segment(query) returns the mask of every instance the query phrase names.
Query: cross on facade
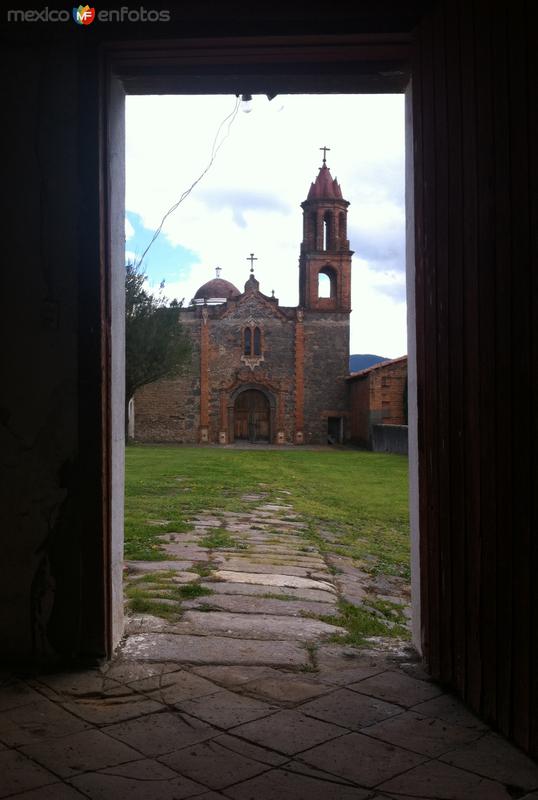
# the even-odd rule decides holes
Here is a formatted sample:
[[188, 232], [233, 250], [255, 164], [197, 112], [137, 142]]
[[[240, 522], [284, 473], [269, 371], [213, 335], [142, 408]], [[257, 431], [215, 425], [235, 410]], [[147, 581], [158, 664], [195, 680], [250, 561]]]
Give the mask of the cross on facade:
[[249, 257], [245, 260], [249, 260], [251, 263], [250, 272], [253, 273], [254, 271], [254, 266], [253, 262], [256, 260], [258, 260], [257, 257], [256, 258], [252, 252]]

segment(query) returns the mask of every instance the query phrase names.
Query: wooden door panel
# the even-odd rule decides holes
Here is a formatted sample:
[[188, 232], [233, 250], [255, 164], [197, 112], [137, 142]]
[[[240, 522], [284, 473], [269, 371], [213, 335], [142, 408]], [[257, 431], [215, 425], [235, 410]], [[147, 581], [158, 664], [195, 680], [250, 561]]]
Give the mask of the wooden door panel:
[[234, 438], [252, 441], [258, 441], [269, 440], [270, 432], [270, 424], [269, 426], [270, 413], [269, 404], [266, 398], [260, 391], [254, 390], [247, 390], [239, 395], [235, 403], [234, 414]]

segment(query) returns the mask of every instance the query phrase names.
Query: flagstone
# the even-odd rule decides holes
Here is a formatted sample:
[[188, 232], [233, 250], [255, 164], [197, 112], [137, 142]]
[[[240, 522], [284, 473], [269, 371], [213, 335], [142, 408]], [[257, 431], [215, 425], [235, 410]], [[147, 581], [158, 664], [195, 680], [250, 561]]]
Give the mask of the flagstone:
[[[240, 572], [244, 571], [248, 573], [279, 574], [310, 578], [311, 571], [307, 568], [284, 564], [261, 563], [250, 560], [238, 558], [224, 558], [221, 554], [215, 558], [225, 569], [236, 572]], [[322, 577], [327, 578], [327, 574]]]
[[277, 769], [241, 783], [226, 790], [226, 795], [235, 800], [252, 800], [256, 798], [267, 800], [364, 800], [372, 796], [368, 791], [342, 784], [319, 779], [283, 769]]
[[211, 695], [179, 702], [176, 706], [180, 711], [217, 727], [225, 730], [250, 721], [256, 720], [278, 711], [278, 706], [252, 698], [239, 695], [226, 689], [219, 689]]
[[244, 550], [234, 550], [230, 547], [230, 551], [223, 557], [230, 558], [230, 552], [233, 553], [233, 558], [241, 561], [258, 563], [263, 564], [272, 564], [277, 565], [281, 564], [318, 569], [316, 568], [327, 569], [321, 558], [315, 558], [311, 555], [305, 555], [295, 552], [291, 553], [264, 553], [258, 552], [254, 549]]
[[308, 651], [295, 641], [266, 641], [258, 639], [237, 639], [219, 636], [176, 635], [167, 633], [154, 633], [133, 635], [127, 638], [122, 651], [124, 656], [138, 660], [163, 661], [177, 660], [181, 664], [234, 665], [259, 665], [281, 667], [302, 667], [309, 663]]
[[290, 674], [295, 675], [295, 673], [282, 673], [278, 670], [272, 667], [258, 666], [222, 666], [201, 666], [192, 668], [192, 672], [207, 679], [216, 684], [224, 686], [228, 688], [236, 687], [248, 682], [262, 677], [279, 676], [282, 674]]
[[151, 561], [141, 561], [127, 560], [125, 564], [129, 572], [138, 573], [160, 572], [173, 570], [176, 571], [183, 571], [188, 569], [192, 565], [190, 561], [169, 560]]
[[316, 619], [279, 616], [264, 614], [236, 614], [223, 611], [211, 612], [205, 612], [190, 610], [183, 615], [182, 619], [170, 628], [176, 633], [207, 635], [213, 633], [234, 637], [247, 636], [252, 639], [268, 639], [301, 641], [305, 642], [325, 636], [342, 635], [346, 633], [345, 629]]
[[250, 572], [246, 572], [220, 569], [215, 572], [215, 578], [229, 582], [261, 584], [267, 586], [300, 588], [317, 589], [323, 589], [330, 592], [336, 592], [334, 586], [327, 581], [315, 580], [308, 578], [283, 574], [277, 574]]
[[298, 760], [366, 787], [373, 787], [424, 762], [425, 757], [391, 745], [371, 739], [359, 733], [350, 733], [345, 736], [326, 742], [296, 756]]
[[98, 772], [89, 772], [71, 779], [71, 783], [93, 800], [114, 800], [127, 797], [131, 800], [181, 800], [181, 798], [200, 797], [205, 787], [183, 776], [154, 760], [145, 760], [105, 769]]
[[315, 589], [287, 587], [268, 587], [262, 584], [217, 581], [213, 582], [205, 582], [201, 584], [204, 588], [208, 588], [214, 593], [220, 595], [237, 595], [258, 596], [263, 597], [268, 594], [270, 599], [275, 599], [284, 598], [280, 602], [289, 598], [330, 604], [334, 605], [336, 602], [336, 596], [333, 592], [326, 589]]
[[224, 747], [216, 741], [206, 742], [178, 750], [160, 758], [161, 762], [171, 767], [176, 771], [190, 779], [201, 782], [213, 789], [221, 789], [267, 771], [268, 766], [238, 753], [233, 752]]
[[286, 601], [241, 595], [237, 596], [229, 595], [215, 595], [182, 602], [182, 609], [196, 609], [203, 605], [212, 609], [244, 614], [262, 614], [301, 617], [306, 613], [314, 615], [324, 615], [335, 616], [338, 612], [334, 604], [296, 600]]
[[115, 740], [101, 731], [92, 729], [55, 739], [47, 739], [22, 748], [23, 753], [63, 778], [70, 777], [81, 772], [103, 768], [121, 763], [141, 759], [140, 753], [123, 743]]
[[21, 753], [13, 750], [0, 751], [0, 772], [2, 779], [0, 786], [0, 797], [5, 797], [28, 790], [57, 782], [57, 776], [46, 770]]

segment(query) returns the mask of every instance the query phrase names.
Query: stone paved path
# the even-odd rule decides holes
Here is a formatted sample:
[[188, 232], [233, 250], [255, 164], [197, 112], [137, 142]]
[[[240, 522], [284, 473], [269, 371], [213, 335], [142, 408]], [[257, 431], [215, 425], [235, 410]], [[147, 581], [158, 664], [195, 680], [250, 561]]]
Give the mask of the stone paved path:
[[[384, 578], [384, 583], [362, 571], [348, 558], [333, 554], [322, 554], [308, 533], [308, 526], [285, 501], [267, 503], [262, 492], [243, 496], [240, 501], [251, 506], [250, 511], [201, 513], [191, 519], [193, 530], [186, 533], [170, 533], [160, 537], [169, 560], [162, 562], [127, 562], [129, 587], [143, 592], [150, 606], [164, 603], [168, 619], [163, 619], [149, 607], [145, 613], [130, 615], [123, 652], [125, 656], [154, 660], [159, 652], [164, 660], [181, 658], [184, 664], [263, 664], [272, 667], [316, 668], [316, 650], [320, 643], [348, 632], [334, 621], [339, 614], [338, 599], [360, 605], [373, 595], [398, 603], [408, 611], [409, 587], [399, 579]], [[197, 597], [177, 599], [177, 584], [200, 587], [207, 594]], [[174, 620], [174, 607], [181, 617]]]
[[131, 615], [125, 640], [113, 662], [80, 672], [29, 676], [0, 676], [0, 798], [16, 797], [20, 800], [178, 800], [182, 798], [244, 800], [529, 800], [538, 800], [538, 766], [492, 731], [427, 677], [410, 647], [389, 648], [383, 640], [361, 649], [328, 641], [336, 629], [328, 623], [342, 596], [360, 605], [376, 590], [405, 604], [406, 593], [403, 585], [370, 578], [341, 556], [336, 574], [329, 555], [322, 557], [305, 533], [304, 525], [283, 502], [272, 506], [252, 495], [252, 512], [197, 516], [193, 533], [165, 535], [168, 561], [129, 564], [128, 593], [139, 589], [167, 618], [146, 614]]

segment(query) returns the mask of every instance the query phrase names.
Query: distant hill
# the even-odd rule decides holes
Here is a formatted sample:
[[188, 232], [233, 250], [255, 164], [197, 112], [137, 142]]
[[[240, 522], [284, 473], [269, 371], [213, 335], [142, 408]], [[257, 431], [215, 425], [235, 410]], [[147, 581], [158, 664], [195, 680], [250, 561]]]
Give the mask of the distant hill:
[[382, 361], [389, 360], [385, 357], [371, 354], [352, 354], [349, 358], [349, 372], [357, 372], [372, 366]]

